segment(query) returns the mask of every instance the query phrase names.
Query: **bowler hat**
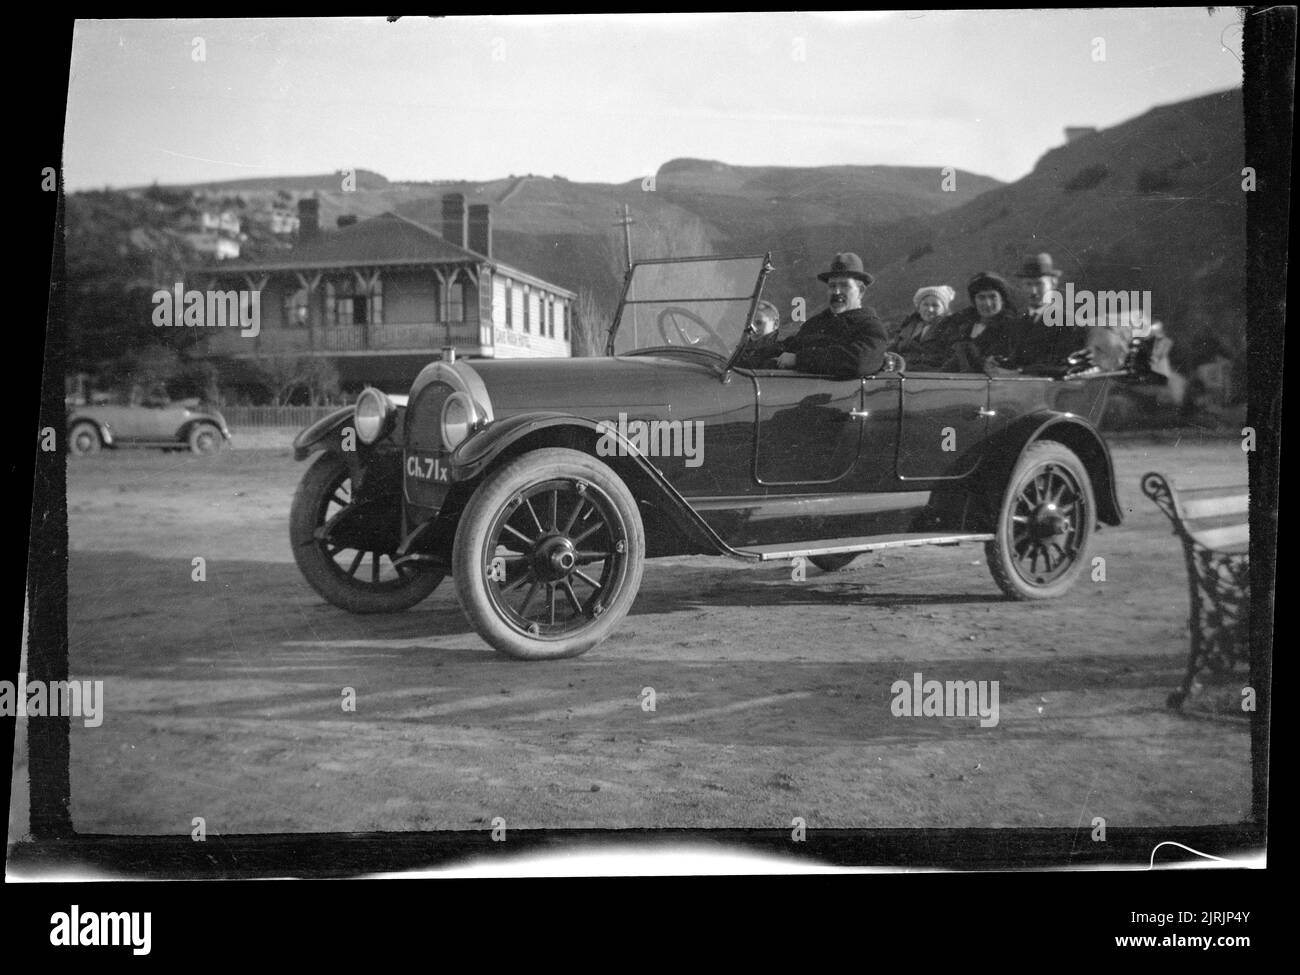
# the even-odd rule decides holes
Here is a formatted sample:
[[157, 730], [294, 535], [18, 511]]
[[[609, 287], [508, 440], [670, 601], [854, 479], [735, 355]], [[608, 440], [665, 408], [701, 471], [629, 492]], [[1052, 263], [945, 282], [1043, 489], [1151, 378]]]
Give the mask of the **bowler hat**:
[[835, 255], [829, 270], [818, 275], [818, 279], [823, 282], [827, 282], [832, 276], [840, 276], [853, 278], [861, 281], [866, 285], [870, 285], [874, 280], [873, 276], [865, 271], [861, 259], [857, 254], [850, 252], [842, 252]]
[[1046, 276], [1059, 277], [1063, 272], [1054, 266], [1051, 255], [1046, 252], [1033, 255], [1028, 255], [1023, 259], [1022, 264], [1015, 276], [1019, 278], [1038, 278]]

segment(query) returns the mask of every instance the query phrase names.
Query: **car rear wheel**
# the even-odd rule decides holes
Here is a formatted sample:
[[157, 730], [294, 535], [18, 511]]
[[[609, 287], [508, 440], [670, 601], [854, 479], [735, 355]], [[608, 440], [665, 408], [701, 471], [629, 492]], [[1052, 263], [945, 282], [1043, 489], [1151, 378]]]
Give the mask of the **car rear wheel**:
[[73, 455], [82, 456], [97, 453], [102, 447], [102, 439], [98, 429], [92, 422], [79, 422], [74, 425], [69, 432], [68, 439], [69, 450]]
[[474, 493], [460, 519], [454, 544], [452, 573], [460, 603], [475, 630], [494, 648], [517, 659], [550, 659], [575, 656], [589, 650], [609, 636], [630, 609], [639, 587], [644, 564], [645, 536], [635, 499], [612, 469], [585, 453], [561, 448], [546, 448], [524, 454], [488, 477]]
[[[336, 453], [323, 453], [307, 469], [293, 499], [290, 516], [291, 544], [295, 560], [307, 582], [331, 604], [356, 614], [399, 612], [411, 607], [433, 593], [444, 577], [444, 572], [393, 563], [392, 543], [369, 541], [359, 525], [348, 463]], [[400, 499], [393, 498], [391, 504], [400, 505]]]
[[192, 428], [188, 438], [191, 451], [196, 454], [211, 454], [219, 452], [223, 445], [223, 437], [220, 431], [215, 425], [207, 423], [199, 423]]
[[1044, 599], [1061, 595], [1071, 587], [1084, 567], [1087, 546], [1095, 523], [1096, 504], [1089, 474], [1075, 453], [1060, 443], [1040, 440], [1026, 447], [1013, 471], [1001, 503], [994, 540], [986, 543], [986, 556], [993, 578], [1006, 595], [1016, 599]]

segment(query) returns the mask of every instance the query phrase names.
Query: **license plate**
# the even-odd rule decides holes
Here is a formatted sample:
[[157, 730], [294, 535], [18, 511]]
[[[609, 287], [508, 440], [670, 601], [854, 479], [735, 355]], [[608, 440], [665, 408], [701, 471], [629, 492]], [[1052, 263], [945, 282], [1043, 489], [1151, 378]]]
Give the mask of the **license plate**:
[[450, 483], [450, 469], [441, 457], [416, 452], [408, 455], [405, 462], [405, 469], [407, 477], [421, 483], [444, 484]]

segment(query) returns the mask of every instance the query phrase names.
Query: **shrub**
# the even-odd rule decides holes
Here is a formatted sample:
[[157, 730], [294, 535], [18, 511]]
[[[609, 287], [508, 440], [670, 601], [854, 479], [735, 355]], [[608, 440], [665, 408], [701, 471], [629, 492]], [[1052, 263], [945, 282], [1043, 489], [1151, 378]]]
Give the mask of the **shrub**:
[[1142, 193], [1148, 193], [1157, 192], [1169, 189], [1173, 186], [1174, 182], [1167, 169], [1142, 169], [1139, 174], [1136, 183], [1138, 191]]
[[1064, 191], [1073, 192], [1089, 189], [1099, 184], [1110, 175], [1110, 169], [1104, 164], [1094, 164], [1081, 170], [1064, 184]]

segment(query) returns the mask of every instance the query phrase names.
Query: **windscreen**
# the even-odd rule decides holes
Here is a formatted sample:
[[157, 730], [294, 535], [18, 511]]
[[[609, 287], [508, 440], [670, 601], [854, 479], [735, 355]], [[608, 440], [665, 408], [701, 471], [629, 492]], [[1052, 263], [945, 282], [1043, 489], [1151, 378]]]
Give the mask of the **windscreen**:
[[636, 265], [614, 325], [614, 353], [621, 356], [644, 349], [678, 347], [711, 352], [726, 358], [739, 346], [756, 294], [765, 257], [698, 259]]

